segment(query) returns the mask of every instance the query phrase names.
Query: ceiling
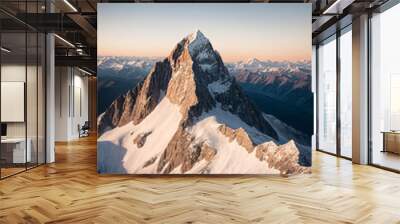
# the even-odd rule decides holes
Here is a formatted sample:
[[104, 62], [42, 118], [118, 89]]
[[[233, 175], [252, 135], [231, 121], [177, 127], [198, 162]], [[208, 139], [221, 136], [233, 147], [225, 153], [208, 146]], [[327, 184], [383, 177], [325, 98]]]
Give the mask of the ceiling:
[[[78, 66], [93, 73], [96, 73], [97, 37], [96, 31], [97, 27], [97, 3], [157, 2], [200, 2], [196, 1], [137, 0], [47, 0], [47, 5], [45, 0], [26, 1], [16, 0], [1, 0], [0, 5], [0, 19], [3, 32], [16, 32], [23, 30], [27, 27], [40, 32], [54, 32], [58, 35], [56, 38], [56, 65], [63, 65]], [[313, 42], [317, 41], [331, 32], [336, 32], [332, 29], [339, 20], [345, 21], [344, 17], [351, 22], [351, 16], [355, 16], [360, 13], [380, 5], [387, 0], [254, 0], [250, 1], [236, 0], [232, 0], [228, 2], [249, 2], [290, 3], [311, 3], [313, 12], [312, 23]], [[201, 2], [226, 2], [228, 1], [219, 1], [205, 0]]]

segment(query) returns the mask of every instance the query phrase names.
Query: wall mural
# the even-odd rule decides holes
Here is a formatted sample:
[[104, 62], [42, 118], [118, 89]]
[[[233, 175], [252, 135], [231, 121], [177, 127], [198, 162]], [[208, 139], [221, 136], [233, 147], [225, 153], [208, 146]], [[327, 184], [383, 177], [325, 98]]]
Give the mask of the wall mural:
[[274, 174], [287, 175], [311, 172], [311, 136], [313, 132], [313, 97], [311, 89], [311, 4], [269, 4], [257, 3], [253, 4], [99, 4], [98, 17], [98, 173], [157, 174]]

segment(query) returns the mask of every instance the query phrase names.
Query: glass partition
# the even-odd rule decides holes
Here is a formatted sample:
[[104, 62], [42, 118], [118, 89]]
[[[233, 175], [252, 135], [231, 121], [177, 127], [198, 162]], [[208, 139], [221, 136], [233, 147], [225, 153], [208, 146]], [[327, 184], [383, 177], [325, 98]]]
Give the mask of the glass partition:
[[[0, 103], [1, 138], [0, 151], [0, 179], [4, 178], [37, 166], [45, 162], [45, 62], [46, 57], [45, 48], [46, 41], [45, 35], [32, 27], [5, 14], [0, 11], [0, 45], [1, 49], [0, 66], [0, 88], [1, 92]], [[31, 13], [39, 13], [43, 11], [43, 1], [20, 1], [16, 5], [15, 2], [1, 2], [0, 6], [5, 6], [16, 9], [20, 13], [28, 12]]]
[[26, 100], [27, 108], [26, 106], [27, 116], [27, 150], [31, 152], [29, 154], [30, 158], [26, 166], [29, 168], [36, 166], [38, 162], [38, 153], [37, 128], [38, 126], [37, 121], [38, 113], [37, 109], [38, 101], [37, 103], [38, 93], [37, 83], [38, 75], [38, 54], [37, 56], [38, 51], [37, 47], [38, 43], [38, 37], [37, 33], [33, 32], [27, 32], [27, 51], [28, 55], [27, 60], [27, 79], [26, 96]]
[[45, 48], [46, 43], [45, 34], [41, 33], [38, 33], [38, 48], [37, 81], [37, 130], [37, 157], [37, 161], [39, 165], [45, 163], [46, 155], [46, 151], [45, 150], [46, 146], [45, 141], [45, 123], [46, 125], [45, 116], [45, 103], [46, 95], [45, 97], [46, 92], [45, 90], [46, 86], [45, 81], [46, 81], [45, 76], [46, 55]]
[[26, 150], [28, 145], [26, 139], [26, 112], [25, 108], [26, 90], [26, 80], [27, 68], [26, 64], [27, 58], [26, 40], [26, 32], [4, 33], [1, 34], [1, 44], [2, 48], [1, 65], [1, 115], [2, 132], [1, 143], [1, 161], [2, 159], [1, 174], [3, 178], [25, 170], [26, 168], [26, 163], [31, 161], [31, 150]]

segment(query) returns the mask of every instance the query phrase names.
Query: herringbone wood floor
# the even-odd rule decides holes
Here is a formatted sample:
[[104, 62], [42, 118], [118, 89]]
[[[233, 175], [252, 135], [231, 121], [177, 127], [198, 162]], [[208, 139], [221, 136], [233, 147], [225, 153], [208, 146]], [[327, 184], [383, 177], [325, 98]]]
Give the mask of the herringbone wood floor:
[[208, 176], [174, 177], [101, 176], [96, 173], [96, 138], [89, 138], [74, 143], [57, 145], [57, 163], [40, 167], [10, 178], [0, 181], [0, 223], [172, 223], [374, 223], [400, 223], [400, 175], [366, 166], [353, 165], [348, 161], [317, 152], [313, 154], [313, 174], [286, 178], [274, 176], [258, 176], [212, 177]]

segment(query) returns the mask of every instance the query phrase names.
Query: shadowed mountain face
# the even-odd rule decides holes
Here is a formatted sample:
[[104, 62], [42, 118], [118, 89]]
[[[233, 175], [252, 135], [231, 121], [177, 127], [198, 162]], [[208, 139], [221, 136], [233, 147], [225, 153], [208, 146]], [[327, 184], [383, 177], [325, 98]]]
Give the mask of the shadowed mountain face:
[[310, 136], [312, 135], [313, 131], [312, 121], [313, 117], [313, 95], [311, 91], [311, 63], [307, 61], [292, 62], [286, 61], [277, 62], [271, 61], [262, 61], [254, 59], [244, 62], [232, 63], [228, 65], [229, 72], [239, 83], [243, 90], [262, 111], [268, 114], [271, 114], [300, 131]]
[[273, 142], [279, 142], [280, 137], [276, 131], [264, 117], [261, 111], [252, 103], [229, 73], [218, 52], [214, 50], [211, 43], [201, 32], [197, 31], [181, 40], [175, 47], [168, 57], [154, 65], [145, 79], [134, 88], [116, 99], [99, 118], [98, 124], [100, 136], [99, 141], [117, 142], [128, 151], [121, 162], [128, 173], [276, 173], [287, 174], [309, 171], [299, 164], [299, 152], [293, 141], [279, 147]]
[[[225, 64], [229, 72], [236, 80], [242, 90], [259, 109], [264, 113], [272, 115], [306, 135], [311, 136], [313, 132], [312, 120], [313, 116], [313, 96], [311, 90], [311, 65], [310, 61], [300, 61], [296, 62], [284, 61], [262, 61], [253, 58], [247, 61]], [[108, 108], [115, 99], [132, 89], [140, 82], [144, 79], [159, 58], [131, 57], [99, 57], [98, 62], [98, 71], [99, 75], [98, 90], [98, 113], [101, 114]], [[310, 137], [307, 144], [310, 145]]]
[[126, 93], [129, 90], [134, 88], [138, 83], [144, 79], [154, 65], [158, 60], [157, 58], [133, 57], [99, 57], [97, 62], [98, 66], [98, 83], [97, 87], [98, 93], [98, 103], [97, 110], [99, 114], [103, 113], [116, 98], [121, 95]]

